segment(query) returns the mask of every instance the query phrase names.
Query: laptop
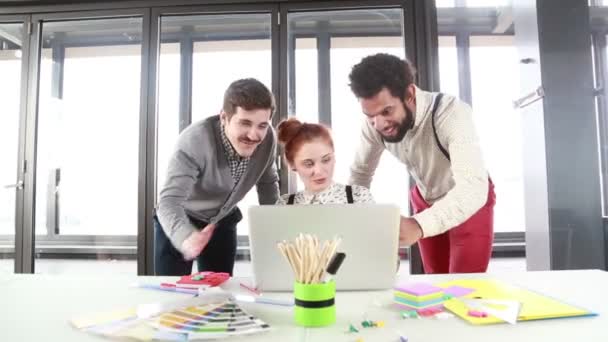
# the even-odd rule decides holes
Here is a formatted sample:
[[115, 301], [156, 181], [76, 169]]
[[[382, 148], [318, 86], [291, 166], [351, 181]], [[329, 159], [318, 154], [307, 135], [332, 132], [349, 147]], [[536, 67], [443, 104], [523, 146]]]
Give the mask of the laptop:
[[316, 235], [320, 241], [333, 239], [337, 235], [343, 240], [337, 250], [345, 253], [346, 257], [334, 279], [338, 290], [373, 290], [388, 289], [394, 287], [398, 264], [398, 242], [400, 215], [400, 209], [395, 205], [367, 204], [337, 204], [329, 205], [251, 206], [249, 211], [250, 246], [255, 285], [262, 291], [292, 291], [295, 277], [291, 268], [276, 246], [282, 240], [294, 241], [300, 233]]

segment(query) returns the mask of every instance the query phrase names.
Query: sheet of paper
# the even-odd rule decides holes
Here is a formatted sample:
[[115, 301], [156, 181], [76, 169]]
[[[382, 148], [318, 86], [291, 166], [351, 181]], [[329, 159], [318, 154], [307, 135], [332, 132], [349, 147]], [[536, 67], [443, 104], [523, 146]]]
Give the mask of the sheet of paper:
[[[498, 318], [491, 314], [487, 317], [472, 317], [468, 315], [469, 307], [459, 299], [465, 298], [470, 299], [499, 300], [514, 301], [521, 304], [519, 312], [518, 321], [558, 318], [588, 316], [596, 315], [593, 312], [580, 308], [550, 297], [519, 287], [503, 282], [491, 279], [458, 279], [439, 284], [437, 285], [443, 287], [458, 286], [475, 289], [475, 291], [461, 298], [454, 298], [443, 303], [444, 307], [463, 319], [473, 324], [492, 324], [505, 322], [505, 320]], [[563, 298], [565, 302], [569, 298]]]
[[82, 329], [93, 326], [108, 323], [114, 321], [119, 321], [137, 317], [136, 308], [128, 308], [130, 309], [125, 309], [93, 314], [77, 318], [71, 320], [71, 324], [78, 329]]
[[459, 299], [466, 304], [471, 309], [477, 310], [485, 312], [510, 324], [516, 324], [518, 319], [521, 307], [521, 303], [516, 301], [506, 300], [478, 299], [471, 299], [464, 298]]

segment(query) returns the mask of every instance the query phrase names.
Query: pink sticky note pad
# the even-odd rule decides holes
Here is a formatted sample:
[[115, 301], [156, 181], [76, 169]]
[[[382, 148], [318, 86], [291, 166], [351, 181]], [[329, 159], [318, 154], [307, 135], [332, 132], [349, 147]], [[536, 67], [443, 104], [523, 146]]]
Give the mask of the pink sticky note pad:
[[437, 307], [431, 307], [433, 308], [429, 308], [421, 309], [417, 310], [418, 314], [422, 316], [431, 316], [441, 312], [443, 312], [443, 310]]
[[432, 285], [427, 283], [414, 283], [412, 284], [408, 284], [401, 286], [395, 286], [395, 290], [407, 293], [416, 296], [422, 296], [438, 292], [443, 291], [443, 289]]

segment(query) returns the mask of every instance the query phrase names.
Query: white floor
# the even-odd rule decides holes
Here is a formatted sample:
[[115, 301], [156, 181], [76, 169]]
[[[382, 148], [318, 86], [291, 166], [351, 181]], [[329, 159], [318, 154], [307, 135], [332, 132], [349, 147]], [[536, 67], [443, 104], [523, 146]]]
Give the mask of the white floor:
[[[122, 274], [131, 275], [137, 273], [137, 266], [136, 261], [130, 260], [126, 261], [122, 260], [88, 260], [66, 259], [38, 259], [35, 264], [36, 273], [55, 274], [77, 273], [84, 274]], [[491, 260], [488, 272], [493, 273], [525, 271], [526, 267], [525, 258], [496, 258]], [[252, 274], [251, 266], [250, 262], [236, 262], [234, 276], [246, 277]], [[12, 273], [14, 268], [13, 259], [0, 259], [0, 273]], [[409, 263], [406, 261], [402, 261], [399, 274], [409, 274]]]

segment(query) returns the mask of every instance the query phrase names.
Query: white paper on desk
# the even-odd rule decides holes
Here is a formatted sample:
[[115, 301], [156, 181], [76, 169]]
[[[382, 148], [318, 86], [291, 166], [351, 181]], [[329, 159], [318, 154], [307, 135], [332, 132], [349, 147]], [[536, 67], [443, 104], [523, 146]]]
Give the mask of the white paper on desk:
[[232, 298], [232, 294], [220, 288], [214, 287], [215, 288], [210, 288], [203, 291], [199, 291], [199, 295], [196, 297], [178, 300], [165, 303], [142, 304], [137, 307], [137, 314], [138, 318], [148, 318], [156, 316], [164, 312], [192, 306], [196, 306], [223, 302]]
[[510, 324], [516, 324], [518, 319], [521, 307], [521, 303], [516, 301], [510, 300], [479, 299], [475, 299], [461, 298], [460, 300], [467, 305], [471, 309], [483, 311]]
[[222, 338], [226, 338], [234, 336], [244, 336], [262, 333], [267, 331], [270, 329], [251, 329], [244, 332], [230, 333], [188, 333], [188, 340], [213, 340]]

